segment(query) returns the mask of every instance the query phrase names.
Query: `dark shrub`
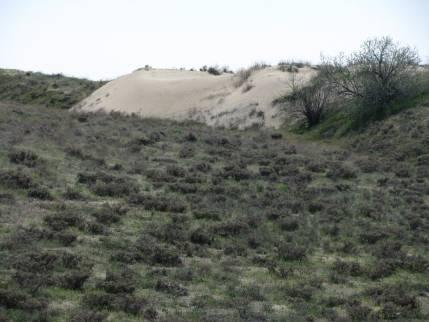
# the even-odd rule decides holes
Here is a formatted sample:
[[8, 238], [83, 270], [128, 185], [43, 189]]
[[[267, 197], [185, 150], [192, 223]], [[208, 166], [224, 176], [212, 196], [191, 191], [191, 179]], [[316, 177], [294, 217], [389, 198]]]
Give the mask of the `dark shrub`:
[[376, 230], [369, 230], [362, 232], [359, 237], [360, 242], [363, 243], [370, 244], [374, 244], [380, 240], [387, 237], [388, 236], [384, 233]]
[[151, 264], [158, 264], [168, 266], [177, 266], [182, 264], [182, 262], [179, 256], [175, 250], [170, 249], [162, 247], [156, 247], [153, 251], [152, 255], [150, 256], [150, 260]]
[[95, 311], [84, 309], [80, 309], [80, 310], [73, 314], [72, 315], [70, 319], [70, 322], [102, 322], [106, 320], [107, 318], [107, 313]]
[[145, 306], [146, 307], [147, 303], [146, 299], [128, 295], [121, 295], [121, 297], [117, 298], [117, 304], [116, 304], [118, 308], [119, 309], [125, 312], [136, 316], [141, 315], [144, 311]]
[[366, 293], [373, 298], [376, 303], [380, 305], [387, 306], [386, 311], [382, 314], [388, 314], [387, 318], [391, 318], [392, 307], [395, 307], [396, 315], [397, 318], [407, 318], [416, 317], [420, 312], [420, 306], [416, 296], [406, 285], [398, 284], [391, 285], [383, 285], [369, 289]]
[[178, 177], [184, 177], [186, 174], [186, 170], [178, 166], [174, 165], [169, 165], [166, 170], [167, 174], [171, 176]]
[[12, 263], [12, 267], [18, 270], [23, 270], [36, 273], [39, 272], [46, 272], [51, 270], [55, 265], [58, 260], [58, 256], [53, 253], [34, 251], [30, 251], [20, 255], [16, 257]]
[[121, 262], [121, 263], [132, 264], [143, 260], [143, 258], [139, 251], [140, 250], [138, 250], [134, 248], [129, 248], [131, 249], [120, 250], [116, 251], [111, 257], [111, 260]]
[[71, 200], [85, 200], [86, 198], [81, 192], [72, 188], [68, 187], [66, 191], [65, 191], [63, 195], [64, 199]]
[[280, 228], [285, 231], [294, 231], [298, 229], [299, 225], [299, 223], [297, 219], [288, 217], [283, 219], [280, 222]]
[[28, 189], [34, 185], [31, 177], [21, 171], [13, 170], [0, 170], [0, 183], [8, 187], [19, 189]]
[[217, 76], [221, 75], [222, 74], [222, 70], [217, 66], [211, 66], [207, 68], [207, 73]]
[[37, 299], [19, 290], [0, 289], [0, 305], [10, 309], [21, 309], [27, 311], [33, 312], [36, 317], [38, 312], [41, 314], [47, 308], [47, 302], [42, 299]]
[[210, 164], [205, 162], [201, 162], [203, 163], [197, 163], [194, 167], [196, 170], [204, 173], [210, 172], [212, 168]]
[[203, 244], [210, 245], [212, 241], [212, 237], [208, 232], [201, 228], [198, 228], [191, 233], [190, 238], [191, 242], [198, 244], [205, 245]]
[[81, 290], [85, 282], [89, 277], [89, 273], [88, 272], [84, 272], [77, 270], [73, 270], [75, 271], [69, 271], [62, 275], [59, 279], [59, 285], [64, 288], [76, 290]]
[[237, 181], [243, 180], [250, 179], [252, 175], [251, 174], [247, 169], [236, 166], [232, 165], [234, 166], [225, 166], [224, 169], [222, 176], [226, 179], [231, 178]]
[[336, 164], [331, 166], [327, 173], [327, 177], [332, 179], [335, 180], [339, 178], [342, 179], [351, 179], [356, 177], [356, 173], [355, 170], [350, 167], [340, 164]]
[[98, 175], [95, 173], [78, 173], [77, 177], [77, 181], [80, 183], [87, 184], [93, 184], [97, 181]]
[[281, 259], [286, 260], [291, 260], [293, 261], [298, 260], [302, 260], [306, 258], [306, 253], [307, 253], [305, 248], [301, 246], [288, 243], [284, 243], [278, 247], [278, 255]]
[[155, 286], [155, 290], [162, 292], [163, 292], [176, 296], [187, 296], [188, 292], [186, 288], [185, 288], [179, 284], [172, 282], [173, 281], [158, 280]]
[[196, 142], [198, 140], [196, 135], [194, 133], [190, 132], [185, 136], [184, 140], [190, 142]]
[[270, 220], [278, 220], [282, 215], [280, 211], [276, 209], [267, 209], [265, 213], [265, 216]]
[[34, 294], [38, 292], [40, 288], [46, 287], [51, 284], [51, 280], [49, 276], [45, 273], [41, 272], [30, 272], [25, 270], [25, 267], [24, 270], [17, 269], [14, 274], [13, 277], [14, 280], [21, 289], [26, 289], [29, 293]]
[[88, 267], [88, 263], [86, 263], [82, 257], [69, 252], [65, 252], [60, 255], [59, 259], [61, 263], [61, 265], [68, 269], [83, 269], [87, 267]]
[[199, 209], [201, 210], [195, 210], [193, 213], [194, 218], [199, 219], [203, 219], [217, 221], [221, 220], [222, 215], [217, 211], [215, 210], [203, 209]]
[[0, 289], [0, 304], [5, 307], [8, 308], [22, 308], [23, 303], [27, 300], [28, 300], [28, 296], [27, 294], [23, 292], [18, 290]]
[[116, 171], [120, 171], [124, 169], [123, 165], [119, 163], [115, 163], [114, 165], [110, 167], [110, 169]]
[[226, 245], [224, 249], [224, 254], [230, 256], [246, 256], [247, 254], [247, 250], [243, 246], [237, 245]]
[[134, 292], [136, 282], [135, 275], [130, 269], [126, 268], [122, 268], [119, 272], [115, 272], [109, 271], [107, 272], [105, 280], [101, 283], [98, 286], [104, 290], [109, 293], [125, 293], [130, 294]]
[[183, 183], [174, 183], [176, 184], [172, 184], [169, 186], [171, 191], [176, 192], [178, 192], [182, 194], [192, 194], [197, 192], [198, 190], [197, 186], [195, 184]]
[[28, 194], [27, 192], [28, 197], [43, 200], [53, 200], [53, 197], [48, 189], [42, 186], [36, 186], [34, 187], [29, 189]]
[[195, 153], [195, 149], [189, 146], [184, 146], [179, 152], [179, 157], [182, 158], [187, 159], [185, 158], [190, 158], [194, 157]]
[[351, 301], [353, 302], [347, 304], [346, 308], [349, 315], [352, 319], [352, 321], [358, 321], [356, 322], [364, 321], [368, 321], [368, 319], [371, 313], [371, 309], [366, 306], [364, 306], [358, 301]]
[[339, 296], [330, 296], [326, 298], [322, 298], [321, 303], [327, 307], [334, 307], [343, 305], [347, 302], [346, 301], [343, 297]]
[[25, 252], [14, 258], [11, 264], [16, 271], [13, 277], [20, 286], [27, 289], [34, 294], [39, 288], [51, 285], [57, 281], [59, 282], [63, 280], [57, 278], [52, 272], [57, 269], [60, 270], [71, 269], [76, 270], [78, 267], [80, 271], [86, 271], [90, 270], [91, 266], [79, 257], [70, 253], [51, 252], [41, 251], [36, 249], [36, 250]]
[[307, 166], [309, 170], [313, 172], [318, 173], [324, 172], [326, 168], [326, 164], [312, 160], [308, 163], [308, 165]]
[[292, 286], [286, 288], [285, 291], [286, 295], [293, 298], [300, 298], [307, 301], [311, 300], [316, 289], [310, 285], [304, 284], [300, 284]]
[[247, 223], [245, 221], [238, 218], [239, 219], [222, 222], [213, 227], [214, 234], [215, 233], [225, 237], [232, 236], [237, 236], [241, 234], [243, 232], [248, 231], [249, 227]]
[[314, 213], [319, 212], [323, 210], [323, 204], [319, 202], [311, 202], [308, 207], [308, 210], [312, 213]]
[[37, 166], [40, 161], [39, 157], [34, 152], [30, 151], [14, 151], [9, 153], [8, 157], [9, 157], [10, 162], [17, 164], [23, 165], [31, 168]]
[[142, 237], [137, 240], [133, 248], [123, 251], [119, 258], [127, 260], [130, 260], [130, 262], [137, 261], [143, 261], [149, 264], [155, 265], [174, 266], [178, 266], [182, 264], [179, 254], [178, 250], [172, 247], [168, 247], [163, 245], [158, 241], [151, 236], [147, 235], [143, 235]]
[[429, 269], [429, 262], [427, 258], [420, 255], [409, 255], [407, 254], [401, 258], [402, 263], [402, 267], [412, 272], [425, 273], [427, 273]]
[[373, 173], [377, 171], [379, 167], [379, 165], [377, 161], [372, 159], [358, 159], [360, 160], [356, 160], [355, 162], [361, 170], [362, 172], [367, 173]]
[[101, 310], [103, 310], [114, 309], [115, 305], [115, 297], [113, 294], [101, 293], [88, 293], [90, 294], [85, 294], [82, 300], [82, 303], [86, 306], [92, 309]]
[[70, 156], [83, 160], [88, 159], [91, 157], [87, 155], [79, 148], [74, 146], [67, 146], [64, 151]]
[[271, 138], [277, 140], [277, 139], [281, 139], [282, 138], [282, 134], [280, 133], [273, 133], [272, 135], [271, 133]]
[[123, 178], [116, 178], [111, 182], [98, 182], [93, 186], [91, 188], [95, 194], [101, 196], [116, 197], [120, 197], [127, 196], [133, 193], [137, 193], [139, 190], [138, 186], [132, 182]]
[[106, 234], [107, 232], [107, 227], [97, 222], [87, 222], [84, 227], [85, 231], [86, 231], [93, 234]]
[[132, 139], [128, 144], [129, 147], [137, 152], [138, 151], [140, 150], [141, 146], [151, 145], [155, 142], [150, 139], [150, 138], [144, 135], [141, 135], [140, 137]]
[[91, 214], [96, 218], [96, 219], [98, 223], [105, 224], [111, 224], [116, 223], [120, 221], [121, 217], [125, 216], [128, 210], [127, 208], [120, 205], [114, 205], [104, 204], [102, 208], [98, 210]]
[[273, 172], [274, 172], [272, 168], [268, 167], [260, 167], [259, 170], [260, 175], [264, 177], [270, 176]]
[[150, 321], [152, 321], [156, 320], [158, 316], [158, 312], [153, 308], [147, 308], [144, 313], [144, 317]]
[[157, 169], [151, 169], [146, 172], [146, 175], [151, 181], [159, 183], [170, 182], [176, 182], [177, 180], [177, 178], [173, 176], [166, 173], [166, 171], [162, 171]]
[[186, 204], [181, 200], [175, 198], [175, 196], [168, 197], [148, 195], [149, 194], [136, 194], [129, 197], [129, 202], [136, 205], [141, 205], [147, 210], [154, 210], [164, 212], [168, 211], [180, 213], [185, 212], [186, 208]]
[[386, 277], [391, 275], [395, 272], [397, 264], [390, 261], [386, 260], [383, 261], [379, 261], [368, 270], [368, 276], [372, 279], [378, 279]]
[[405, 255], [403, 253], [401, 250], [402, 246], [400, 242], [395, 241], [387, 240], [386, 241], [380, 242], [376, 244], [372, 251], [375, 256], [380, 259], [388, 258], [393, 259], [397, 259]]
[[354, 276], [358, 276], [362, 274], [362, 269], [359, 263], [355, 262], [348, 262], [341, 260], [337, 259], [333, 266], [333, 270], [337, 273], [343, 275]]
[[61, 231], [66, 229], [70, 227], [77, 227], [81, 224], [83, 219], [78, 215], [74, 213], [68, 211], [64, 211], [66, 212], [47, 215], [44, 219], [44, 221], [48, 227], [55, 231]]
[[[55, 233], [52, 235], [52, 239], [58, 240], [63, 246], [70, 246], [77, 238], [77, 234], [76, 234], [72, 232], [66, 232], [63, 231]], [[50, 236], [47, 236], [48, 240]]]
[[91, 190], [96, 194], [100, 196], [120, 197], [139, 192], [139, 188], [135, 181], [130, 178], [126, 177], [118, 177], [108, 174], [101, 172], [96, 173], [78, 173], [78, 182], [88, 185]]
[[[179, 244], [187, 240], [188, 238], [187, 236], [188, 234], [184, 227], [185, 222], [180, 222], [180, 220], [173, 220], [173, 222], [156, 228], [150, 232], [153, 236], [168, 243], [175, 244]], [[174, 219], [178, 217], [173, 217]]]
[[16, 203], [16, 199], [14, 195], [9, 193], [0, 193], [0, 203], [7, 204], [14, 204]]

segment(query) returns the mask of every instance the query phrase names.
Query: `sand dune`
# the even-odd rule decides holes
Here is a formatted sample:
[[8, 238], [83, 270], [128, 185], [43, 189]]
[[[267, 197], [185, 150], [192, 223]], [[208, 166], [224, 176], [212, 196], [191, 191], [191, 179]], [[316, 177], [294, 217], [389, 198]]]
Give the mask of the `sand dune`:
[[[211, 125], [245, 128], [256, 124], [271, 127], [277, 127], [282, 124], [284, 116], [280, 108], [272, 105], [272, 101], [288, 92], [291, 74], [274, 68], [266, 68], [254, 72], [244, 84], [237, 86], [237, 76], [232, 74], [226, 74], [215, 76], [205, 72], [161, 69], [139, 70], [109, 82], [72, 109], [76, 111], [92, 112], [101, 110], [108, 111], [117, 111], [130, 114], [134, 113], [144, 117], [170, 118], [179, 120], [190, 119], [198, 120]], [[300, 69], [297, 77], [303, 81], [308, 80], [316, 72], [310, 68], [306, 67]]]

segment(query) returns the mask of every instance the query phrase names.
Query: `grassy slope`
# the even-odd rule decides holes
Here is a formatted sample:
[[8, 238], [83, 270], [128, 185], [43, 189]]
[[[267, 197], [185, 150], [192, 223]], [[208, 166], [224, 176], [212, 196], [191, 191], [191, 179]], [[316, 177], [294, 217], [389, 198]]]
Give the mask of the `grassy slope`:
[[[77, 115], [58, 109], [47, 109], [11, 103], [0, 103], [0, 257], [0, 317], [14, 321], [28, 321], [32, 319], [62, 321], [98, 321], [107, 318], [111, 321], [309, 321], [358, 321], [383, 319], [424, 320], [429, 319], [428, 237], [429, 219], [429, 165], [422, 156], [399, 158], [391, 151], [397, 141], [407, 147], [413, 142], [427, 152], [427, 107], [408, 111], [416, 114], [409, 126], [416, 130], [404, 138], [392, 130], [376, 130], [372, 138], [378, 137], [387, 144], [376, 151], [367, 151], [365, 134], [355, 138], [349, 149], [287, 138], [273, 139], [270, 132], [262, 130], [233, 131], [210, 128], [202, 125], [101, 114]], [[409, 120], [398, 115], [388, 121], [399, 127]]]
[[106, 82], [94, 82], [89, 80], [70, 77], [66, 77], [60, 74], [54, 75], [46, 75], [41, 73], [25, 72], [17, 70], [4, 69], [0, 69], [0, 100], [6, 100], [29, 104], [29, 103], [51, 107], [62, 108], [69, 108], [80, 101]]

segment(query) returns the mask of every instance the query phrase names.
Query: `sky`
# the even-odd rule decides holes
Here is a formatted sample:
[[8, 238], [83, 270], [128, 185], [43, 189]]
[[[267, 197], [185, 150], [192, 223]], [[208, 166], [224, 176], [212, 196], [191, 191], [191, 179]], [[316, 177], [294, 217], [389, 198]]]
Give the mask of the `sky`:
[[365, 39], [388, 35], [396, 41], [416, 48], [424, 63], [429, 63], [429, 0], [294, 0], [113, 0], [0, 0], [0, 67], [62, 74], [93, 79], [112, 79], [146, 65], [159, 68], [198, 68], [204, 65], [226, 65], [233, 69], [248, 66], [256, 61], [274, 64], [281, 60], [292, 59], [318, 63], [321, 54], [330, 55], [356, 50]]

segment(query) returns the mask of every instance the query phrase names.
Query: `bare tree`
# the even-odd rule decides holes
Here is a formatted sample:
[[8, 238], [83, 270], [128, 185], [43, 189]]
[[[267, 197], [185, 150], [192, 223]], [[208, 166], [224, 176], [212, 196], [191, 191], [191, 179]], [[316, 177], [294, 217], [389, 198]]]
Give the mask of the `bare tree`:
[[318, 124], [320, 122], [328, 100], [330, 91], [329, 92], [328, 88], [318, 83], [314, 83], [309, 86], [303, 87], [298, 93], [298, 102], [301, 114], [302, 113], [307, 121], [307, 126], [311, 127]]
[[292, 74], [289, 86], [291, 90], [291, 94], [288, 96], [290, 101], [294, 104], [295, 110], [305, 118], [308, 128], [316, 125], [320, 122], [331, 92], [329, 87], [323, 81], [323, 80], [317, 77], [310, 82], [310, 84], [305, 84], [297, 79], [296, 74]]
[[383, 107], [402, 95], [405, 91], [412, 72], [416, 70], [420, 61], [417, 51], [408, 46], [401, 46], [397, 44], [389, 37], [383, 37], [368, 40], [363, 43], [361, 50], [348, 56], [342, 54], [333, 58], [322, 57], [321, 74], [328, 82], [336, 88], [338, 94], [357, 98], [362, 100], [367, 104]]

